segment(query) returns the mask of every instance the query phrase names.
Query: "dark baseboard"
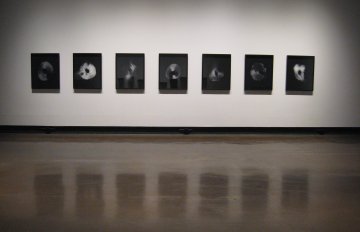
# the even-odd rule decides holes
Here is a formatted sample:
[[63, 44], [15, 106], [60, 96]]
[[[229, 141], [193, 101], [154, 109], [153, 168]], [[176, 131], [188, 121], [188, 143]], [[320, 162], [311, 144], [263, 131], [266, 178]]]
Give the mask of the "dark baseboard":
[[125, 127], [103, 126], [0, 126], [0, 133], [44, 133], [48, 134], [57, 133], [80, 134], [103, 134], [101, 133], [110, 134], [180, 134], [254, 134], [321, 134], [360, 134], [360, 127]]

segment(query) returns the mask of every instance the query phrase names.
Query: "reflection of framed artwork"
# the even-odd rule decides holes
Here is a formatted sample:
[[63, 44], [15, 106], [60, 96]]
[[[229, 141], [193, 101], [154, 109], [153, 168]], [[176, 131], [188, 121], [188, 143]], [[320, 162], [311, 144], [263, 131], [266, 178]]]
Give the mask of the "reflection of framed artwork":
[[101, 54], [97, 53], [77, 53], [73, 55], [73, 85], [74, 89], [102, 89], [102, 59]]
[[100, 216], [103, 214], [104, 206], [104, 201], [103, 203], [104, 196], [103, 189], [104, 183], [104, 179], [103, 175], [99, 174], [93, 174], [77, 173], [75, 181], [77, 191], [75, 196], [77, 200], [76, 203], [76, 213], [79, 217], [90, 218], [95, 218]]
[[314, 77], [314, 70], [315, 56], [287, 56], [287, 68], [286, 87], [286, 91], [313, 91]]
[[31, 56], [31, 81], [32, 89], [60, 89], [60, 75], [59, 54], [51, 53], [32, 53]]
[[144, 54], [126, 54], [122, 53], [122, 54], [118, 53], [116, 56], [116, 89], [144, 89]]
[[273, 80], [273, 55], [245, 55], [245, 91], [256, 91], [258, 90], [263, 91], [268, 91], [272, 90]]
[[203, 54], [202, 67], [202, 90], [230, 90], [231, 68], [231, 55], [227, 54]]
[[159, 54], [159, 90], [187, 90], [188, 78], [188, 54]]

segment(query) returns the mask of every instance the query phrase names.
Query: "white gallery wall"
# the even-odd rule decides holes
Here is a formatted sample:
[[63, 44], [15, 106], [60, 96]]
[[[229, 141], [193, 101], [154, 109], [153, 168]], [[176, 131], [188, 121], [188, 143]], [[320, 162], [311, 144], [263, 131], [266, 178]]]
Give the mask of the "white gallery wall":
[[[88, 126], [152, 126], [247, 127], [360, 127], [360, 83], [359, 58], [360, 50], [359, 7], [356, 0], [334, 1], [242, 0], [134, 0], [119, 1], [33, 0], [27, 1], [8, 0], [0, 2], [0, 125]], [[165, 94], [158, 91], [158, 69], [159, 53], [188, 53], [188, 90], [186, 94]], [[145, 93], [117, 93], [115, 87], [115, 53], [145, 53]], [[227, 93], [205, 94], [201, 91], [202, 53], [232, 54], [231, 91]], [[75, 93], [73, 89], [72, 53], [102, 53], [102, 93]], [[258, 94], [248, 94], [244, 92], [244, 70], [245, 54], [255, 54], [274, 55], [274, 73], [273, 90], [270, 95]], [[287, 95], [285, 89], [286, 55], [315, 55], [315, 68], [314, 91], [311, 95]], [[33, 92], [31, 88], [31, 53], [60, 53], [60, 93], [45, 93]]]

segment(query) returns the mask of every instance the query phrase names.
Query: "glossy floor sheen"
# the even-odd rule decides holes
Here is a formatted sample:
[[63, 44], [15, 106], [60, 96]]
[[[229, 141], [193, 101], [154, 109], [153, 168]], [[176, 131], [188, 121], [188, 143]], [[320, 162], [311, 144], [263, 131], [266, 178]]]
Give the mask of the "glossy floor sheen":
[[103, 135], [0, 135], [0, 232], [16, 231], [136, 231], [322, 231], [360, 231], [360, 140], [358, 136], [300, 135], [266, 135], [206, 136], [194, 135], [186, 136], [164, 135], [147, 136]]

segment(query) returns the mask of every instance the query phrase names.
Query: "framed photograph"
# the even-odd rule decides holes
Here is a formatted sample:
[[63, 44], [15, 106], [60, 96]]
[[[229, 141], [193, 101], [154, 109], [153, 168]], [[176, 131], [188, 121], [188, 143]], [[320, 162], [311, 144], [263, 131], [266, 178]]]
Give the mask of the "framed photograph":
[[116, 56], [116, 89], [144, 89], [144, 54], [129, 54], [121, 53], [123, 54], [118, 53]]
[[73, 53], [73, 85], [74, 89], [102, 89], [102, 59], [101, 54], [95, 53]]
[[159, 90], [187, 90], [188, 80], [188, 54], [159, 54]]
[[315, 56], [287, 56], [287, 68], [286, 87], [286, 91], [308, 91], [312, 92], [314, 83], [314, 72]]
[[60, 89], [60, 75], [59, 54], [57, 53], [31, 53], [31, 81], [32, 89]]
[[203, 54], [202, 61], [202, 90], [230, 90], [231, 70], [231, 54]]
[[273, 55], [245, 55], [245, 91], [271, 91], [273, 84]]

